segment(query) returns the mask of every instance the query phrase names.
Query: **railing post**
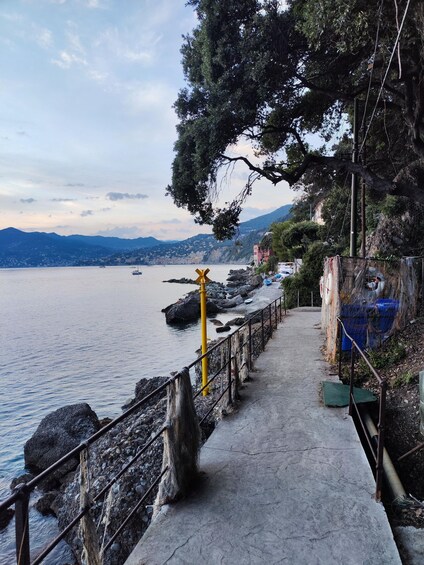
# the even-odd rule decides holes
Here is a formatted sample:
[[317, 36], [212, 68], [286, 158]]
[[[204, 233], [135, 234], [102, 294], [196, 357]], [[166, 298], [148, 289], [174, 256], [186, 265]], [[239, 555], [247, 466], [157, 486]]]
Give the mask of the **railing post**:
[[276, 330], [278, 326], [277, 307], [277, 301], [274, 301], [274, 311], [275, 325]]
[[384, 443], [385, 437], [385, 412], [386, 400], [387, 382], [384, 378], [380, 385], [379, 421], [377, 426], [378, 430], [377, 447], [376, 462], [376, 492], [375, 496], [377, 501], [381, 500], [382, 491], [383, 469]]
[[313, 291], [311, 291], [311, 307], [315, 306], [314, 305], [313, 300]]
[[270, 338], [272, 337], [273, 333], [272, 319], [272, 315], [271, 302], [268, 307], [269, 324], [270, 330]]
[[232, 336], [228, 336], [228, 365], [227, 369], [228, 373], [228, 403], [232, 405], [232, 372], [231, 368], [232, 358], [231, 337]]
[[253, 353], [252, 342], [252, 320], [250, 317], [248, 328], [249, 328], [248, 345], [248, 350], [249, 368], [249, 372], [251, 372], [252, 368], [252, 357]]
[[352, 398], [353, 394], [354, 370], [356, 349], [356, 344], [354, 340], [352, 340], [351, 347], [351, 355], [350, 376], [349, 401], [349, 415], [352, 416], [353, 409], [353, 402]]
[[20, 487], [20, 494], [15, 503], [15, 526], [16, 548], [17, 565], [30, 565], [30, 552], [29, 529], [29, 502], [30, 494], [27, 489], [25, 484]]
[[261, 312], [261, 326], [262, 344], [262, 351], [264, 351], [265, 347], [265, 342], [264, 323], [264, 309], [262, 309]]
[[300, 292], [298, 289], [297, 294], [297, 306], [299, 309], [300, 303]]
[[338, 325], [338, 376], [340, 380], [342, 376], [342, 344], [343, 328], [340, 319], [337, 319]]

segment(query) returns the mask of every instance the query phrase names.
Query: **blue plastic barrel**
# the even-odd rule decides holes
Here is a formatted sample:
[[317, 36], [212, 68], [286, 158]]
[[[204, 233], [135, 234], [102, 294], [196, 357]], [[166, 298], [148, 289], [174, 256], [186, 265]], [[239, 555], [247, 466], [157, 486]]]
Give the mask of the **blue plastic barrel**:
[[[367, 336], [368, 314], [367, 315], [368, 306], [361, 304], [351, 304], [347, 305], [342, 305], [341, 312], [341, 318], [347, 333], [355, 341], [359, 348], [363, 350], [366, 346]], [[351, 351], [351, 340], [346, 335], [344, 330], [342, 336], [342, 351]]]
[[385, 298], [386, 299], [377, 299], [375, 304], [378, 310], [378, 330], [381, 334], [385, 334], [390, 331], [393, 325], [395, 317], [397, 313], [399, 306], [399, 301], [397, 300]]

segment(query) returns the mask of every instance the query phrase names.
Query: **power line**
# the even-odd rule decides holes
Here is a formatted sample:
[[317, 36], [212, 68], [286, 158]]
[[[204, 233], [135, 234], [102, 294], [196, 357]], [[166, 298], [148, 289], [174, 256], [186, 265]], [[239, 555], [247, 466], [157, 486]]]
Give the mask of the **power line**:
[[378, 17], [376, 34], [373, 53], [372, 58], [372, 64], [366, 96], [361, 123], [360, 130], [363, 131], [366, 115], [367, 108], [371, 87], [374, 69], [374, 65], [377, 51], [378, 47], [379, 34], [381, 22], [382, 11], [384, 0], [381, 0], [379, 8], [377, 14]]
[[363, 139], [361, 145], [359, 152], [360, 153], [362, 152], [363, 148], [376, 112], [377, 107], [384, 88], [384, 85], [390, 70], [391, 65], [404, 25], [411, 0], [408, 0], [404, 13], [392, 51], [386, 71], [383, 78], [382, 82], [372, 114]]

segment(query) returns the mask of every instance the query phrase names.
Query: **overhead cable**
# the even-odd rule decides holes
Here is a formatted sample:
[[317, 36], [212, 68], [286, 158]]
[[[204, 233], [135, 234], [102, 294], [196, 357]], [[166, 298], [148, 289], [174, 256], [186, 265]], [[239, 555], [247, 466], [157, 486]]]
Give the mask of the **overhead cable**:
[[367, 137], [378, 106], [379, 101], [383, 91], [385, 82], [388, 76], [393, 58], [396, 51], [397, 47], [404, 25], [411, 0], [408, 0], [404, 13], [392, 51], [387, 68], [382, 81], [374, 108], [363, 139], [359, 151], [360, 154], [362, 151]]

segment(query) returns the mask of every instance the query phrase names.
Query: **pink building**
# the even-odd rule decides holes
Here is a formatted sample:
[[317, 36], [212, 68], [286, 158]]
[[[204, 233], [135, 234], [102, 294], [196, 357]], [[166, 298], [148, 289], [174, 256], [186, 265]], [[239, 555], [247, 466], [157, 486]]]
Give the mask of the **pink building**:
[[260, 244], [255, 244], [253, 247], [254, 261], [254, 265], [257, 266], [267, 262], [269, 260], [270, 256], [274, 255], [273, 250], [271, 249], [265, 248], [260, 246]]

